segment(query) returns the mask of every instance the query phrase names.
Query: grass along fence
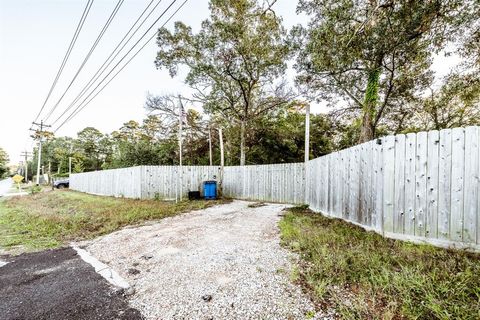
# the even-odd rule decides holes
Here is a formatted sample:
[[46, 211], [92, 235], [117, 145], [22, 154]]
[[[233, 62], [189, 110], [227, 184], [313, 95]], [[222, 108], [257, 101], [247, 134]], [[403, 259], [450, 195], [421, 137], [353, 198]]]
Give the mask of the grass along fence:
[[[224, 195], [235, 198], [309, 205], [312, 210], [349, 221], [392, 238], [427, 241], [436, 245], [453, 245], [480, 248], [480, 127], [467, 127], [384, 137], [303, 163], [224, 167], [222, 183]], [[197, 166], [184, 166], [181, 173], [178, 166], [144, 166], [139, 167], [84, 173], [71, 175], [71, 189], [97, 194], [138, 198], [174, 198], [178, 191], [185, 195], [188, 190], [199, 190], [202, 181], [221, 178], [221, 167]]]

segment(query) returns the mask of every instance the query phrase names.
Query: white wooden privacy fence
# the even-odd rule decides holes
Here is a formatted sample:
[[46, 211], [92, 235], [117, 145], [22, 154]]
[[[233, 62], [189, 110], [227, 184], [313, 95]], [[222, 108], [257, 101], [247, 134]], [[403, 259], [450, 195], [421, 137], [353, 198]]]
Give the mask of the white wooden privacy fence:
[[[312, 210], [350, 221], [390, 237], [414, 240], [423, 240], [440, 245], [458, 244], [480, 249], [480, 127], [468, 127], [403, 135], [389, 136], [321, 157], [304, 163], [224, 167], [222, 183], [224, 195], [235, 198], [309, 205]], [[175, 198], [179, 178], [178, 166], [143, 166], [130, 168], [76, 174], [71, 177], [71, 188], [90, 193], [138, 198]], [[222, 177], [220, 167], [183, 166], [181, 193], [198, 189], [202, 181]]]
[[185, 196], [189, 190], [200, 190], [202, 181], [218, 179], [220, 172], [220, 167], [211, 166], [183, 166], [180, 173], [180, 166], [138, 166], [128, 168], [107, 170], [74, 174], [70, 177], [70, 187], [75, 190], [94, 194], [119, 197], [136, 198], [147, 198], [174, 199], [180, 195]]

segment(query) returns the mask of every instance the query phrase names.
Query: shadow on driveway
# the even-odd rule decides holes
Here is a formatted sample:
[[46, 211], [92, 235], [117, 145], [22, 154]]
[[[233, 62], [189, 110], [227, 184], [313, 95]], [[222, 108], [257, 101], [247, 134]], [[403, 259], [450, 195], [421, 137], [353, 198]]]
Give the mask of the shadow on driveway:
[[54, 250], [3, 257], [9, 263], [0, 268], [0, 319], [4, 320], [35, 319], [142, 319], [140, 311], [130, 308], [120, 289], [116, 290], [89, 265], [80, 258], [72, 248], [63, 248]]

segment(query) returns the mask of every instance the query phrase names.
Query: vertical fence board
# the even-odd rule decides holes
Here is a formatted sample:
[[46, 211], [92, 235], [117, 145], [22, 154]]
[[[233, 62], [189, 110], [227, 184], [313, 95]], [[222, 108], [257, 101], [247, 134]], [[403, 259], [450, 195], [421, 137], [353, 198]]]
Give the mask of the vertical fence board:
[[464, 200], [464, 218], [463, 241], [468, 242], [476, 242], [476, 228], [478, 211], [479, 211], [478, 205], [479, 189], [478, 191], [479, 171], [479, 128], [475, 127], [467, 127], [465, 130], [465, 187]]
[[395, 179], [395, 187], [394, 218], [394, 232], [400, 234], [404, 234], [405, 214], [405, 139], [407, 138], [402, 134], [395, 137]]
[[439, 177], [439, 150], [440, 140], [439, 133], [437, 130], [428, 132], [427, 163], [427, 204], [426, 227], [426, 237], [436, 238], [438, 234], [438, 199]]
[[393, 228], [394, 220], [393, 216], [394, 214], [394, 205], [395, 183], [394, 176], [395, 178], [395, 140], [394, 136], [387, 136], [384, 140], [384, 156], [383, 160], [384, 172], [383, 197], [383, 202], [384, 206], [383, 210], [384, 232], [393, 232]]
[[426, 193], [427, 183], [427, 132], [421, 132], [417, 134], [416, 148], [415, 187], [416, 198], [415, 199], [415, 235], [421, 237], [425, 236], [425, 219], [427, 203]]
[[452, 153], [451, 194], [451, 217], [450, 234], [451, 240], [458, 241], [462, 241], [463, 237], [463, 227], [464, 219], [463, 215], [464, 203], [464, 171], [465, 145], [464, 128], [456, 128], [452, 130]]
[[452, 133], [450, 129], [440, 130], [439, 170], [439, 177], [438, 216], [438, 237], [445, 240], [450, 238], [450, 226], [451, 204], [451, 182], [452, 160]]
[[412, 133], [406, 135], [406, 148], [405, 171], [405, 216], [404, 221], [405, 225], [404, 230], [405, 234], [411, 235], [415, 235], [415, 177], [416, 155], [416, 135]]

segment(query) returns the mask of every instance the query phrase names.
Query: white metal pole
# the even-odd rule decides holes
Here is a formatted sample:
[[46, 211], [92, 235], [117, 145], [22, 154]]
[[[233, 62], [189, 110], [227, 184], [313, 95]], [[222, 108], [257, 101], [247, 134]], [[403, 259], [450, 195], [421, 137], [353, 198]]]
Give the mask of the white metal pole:
[[220, 148], [220, 157], [221, 155], [220, 161], [221, 159], [221, 165], [223, 171], [224, 163], [224, 148], [223, 139], [222, 130], [220, 127], [218, 130], [219, 134]]
[[183, 106], [180, 95], [178, 96], [179, 102], [179, 172], [180, 183], [179, 190], [179, 197], [181, 202], [182, 198], [183, 174], [182, 151], [183, 153], [182, 147], [182, 143], [183, 137], [182, 133], [183, 129], [183, 112], [184, 114]]
[[72, 144], [70, 144], [70, 148], [69, 161], [69, 176], [71, 175], [72, 171], [72, 156], [73, 148]]
[[308, 103], [306, 106], [305, 128], [305, 154], [304, 158], [305, 164], [304, 163], [305, 183], [305, 190], [304, 192], [305, 198], [304, 200], [307, 204], [309, 199], [310, 181], [309, 167], [308, 164], [309, 158], [310, 136], [310, 106]]
[[209, 141], [209, 165], [211, 166], [213, 165], [212, 158], [212, 141], [211, 128], [209, 128], [209, 139], [208, 137]]
[[219, 192], [220, 196], [223, 195], [223, 186], [224, 166], [224, 152], [223, 137], [222, 130], [220, 127], [218, 130], [219, 135], [220, 149], [220, 171], [219, 188]]
[[309, 161], [309, 156], [310, 136], [310, 106], [308, 103], [306, 107], [305, 127], [305, 157], [304, 161], [307, 162]]

